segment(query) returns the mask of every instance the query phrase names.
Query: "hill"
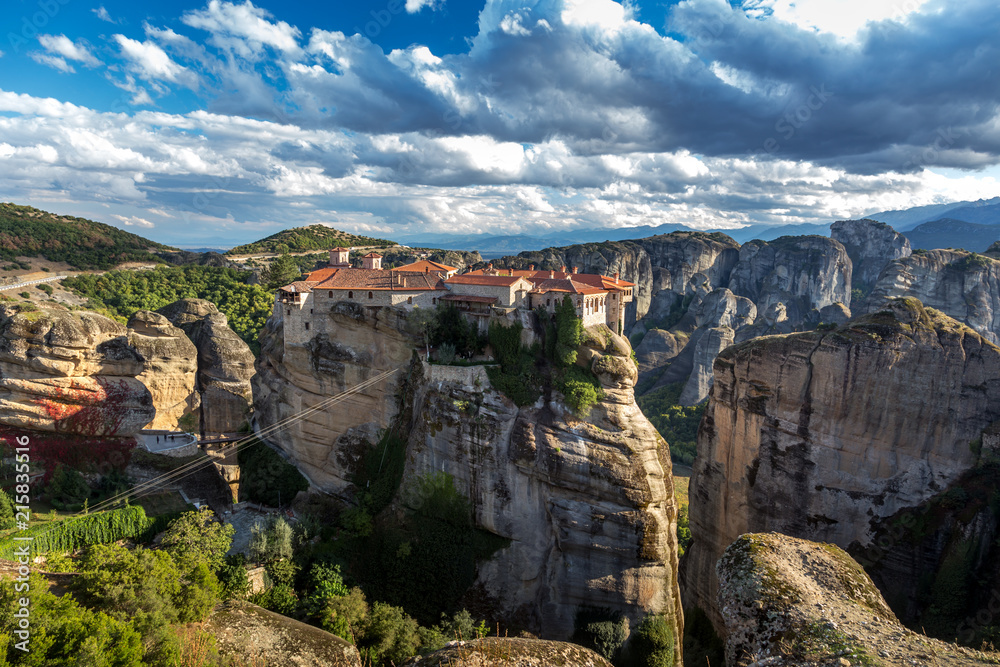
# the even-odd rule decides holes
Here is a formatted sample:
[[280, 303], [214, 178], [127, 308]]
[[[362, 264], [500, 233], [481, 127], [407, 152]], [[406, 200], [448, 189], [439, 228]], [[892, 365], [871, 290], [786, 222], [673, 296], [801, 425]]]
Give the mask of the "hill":
[[987, 200], [967, 201], [921, 206], [901, 210], [887, 211], [866, 214], [864, 217], [886, 223], [901, 232], [913, 229], [919, 225], [944, 218], [950, 218], [980, 224], [1000, 224], [1000, 196]]
[[978, 224], [959, 219], [944, 218], [935, 221], [924, 223], [909, 231], [903, 232], [914, 250], [921, 249], [960, 248], [974, 252], [983, 252], [994, 242], [1000, 239], [1000, 225], [990, 225]]
[[318, 224], [305, 227], [294, 228], [282, 231], [255, 242], [235, 247], [228, 251], [227, 255], [241, 255], [263, 253], [301, 252], [315, 250], [326, 250], [340, 246], [348, 247], [365, 246], [387, 247], [397, 245], [394, 241], [351, 234], [323, 225]]
[[171, 248], [109, 225], [73, 216], [61, 216], [31, 207], [9, 203], [0, 203], [0, 259], [9, 261], [19, 257], [41, 257], [54, 262], [64, 262], [77, 269], [109, 269], [124, 262], [162, 262], [151, 250], [170, 250]]

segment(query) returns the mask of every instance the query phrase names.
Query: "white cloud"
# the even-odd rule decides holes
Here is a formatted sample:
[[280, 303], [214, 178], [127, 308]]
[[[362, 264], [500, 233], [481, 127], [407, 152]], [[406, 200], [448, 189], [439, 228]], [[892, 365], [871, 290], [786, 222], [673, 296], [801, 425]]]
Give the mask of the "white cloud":
[[101, 20], [110, 23], [118, 23], [109, 13], [105, 7], [102, 5], [97, 8], [90, 10]]
[[743, 7], [747, 14], [756, 17], [771, 17], [797, 26], [804, 29], [830, 33], [846, 39], [854, 38], [869, 23], [888, 19], [901, 20], [910, 14], [921, 10], [930, 0], [838, 0], [834, 2], [827, 0], [744, 0]]
[[41, 45], [48, 51], [69, 60], [77, 61], [88, 67], [95, 67], [102, 64], [89, 50], [83, 42], [74, 42], [62, 34], [58, 35], [53, 35], [41, 34], [38, 38]]
[[444, 0], [406, 0], [405, 5], [405, 10], [409, 13], [416, 13], [420, 11], [425, 7], [435, 10], [436, 9], [444, 4]]
[[116, 214], [111, 214], [110, 217], [115, 219], [127, 226], [135, 226], [145, 228], [154, 228], [155, 224], [143, 218], [136, 216], [124, 216]]
[[39, 63], [52, 67], [57, 70], [64, 73], [75, 73], [75, 69], [62, 57], [35, 51], [28, 54], [32, 59]]
[[212, 33], [217, 44], [231, 49], [248, 58], [260, 53], [262, 46], [268, 46], [287, 54], [295, 54], [300, 50], [298, 39], [301, 34], [299, 29], [283, 21], [273, 23], [267, 20], [271, 15], [266, 10], [256, 7], [248, 0], [241, 5], [234, 4], [218, 0], [211, 0], [205, 9], [192, 11], [184, 14], [181, 20], [187, 25]]
[[120, 47], [122, 54], [129, 62], [130, 69], [138, 76], [148, 81], [162, 81], [184, 85], [193, 88], [197, 82], [197, 75], [172, 60], [168, 54], [159, 46], [151, 41], [141, 42], [116, 33], [114, 38]]

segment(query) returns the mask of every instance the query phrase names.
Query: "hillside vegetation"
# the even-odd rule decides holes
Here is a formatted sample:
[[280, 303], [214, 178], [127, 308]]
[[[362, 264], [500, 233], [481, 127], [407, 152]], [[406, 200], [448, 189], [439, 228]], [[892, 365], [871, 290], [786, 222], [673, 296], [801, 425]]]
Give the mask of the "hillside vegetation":
[[163, 262], [149, 251], [156, 250], [169, 250], [169, 247], [105, 224], [73, 216], [60, 216], [28, 206], [0, 202], [0, 259], [11, 260], [19, 256], [30, 257], [41, 257], [54, 262], [64, 262], [76, 269], [85, 270], [95, 269], [106, 270], [124, 262]]
[[228, 255], [239, 255], [265, 253], [303, 252], [313, 250], [326, 250], [336, 247], [370, 246], [385, 247], [396, 245], [395, 241], [351, 234], [323, 225], [318, 224], [285, 230], [255, 242], [235, 247], [228, 251]]

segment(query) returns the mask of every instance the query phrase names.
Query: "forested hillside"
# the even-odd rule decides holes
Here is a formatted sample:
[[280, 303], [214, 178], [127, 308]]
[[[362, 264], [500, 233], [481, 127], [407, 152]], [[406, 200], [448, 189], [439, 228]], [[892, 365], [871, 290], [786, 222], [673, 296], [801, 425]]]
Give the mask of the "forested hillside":
[[88, 298], [87, 307], [124, 321], [138, 310], [155, 310], [183, 298], [199, 298], [211, 301], [227, 316], [230, 326], [256, 353], [259, 349], [257, 335], [271, 312], [274, 295], [261, 286], [246, 284], [251, 273], [226, 268], [187, 266], [183, 267], [163, 267], [147, 271], [111, 271], [102, 275], [82, 275], [65, 279], [62, 284]]
[[302, 252], [313, 250], [325, 250], [340, 246], [350, 247], [363, 246], [387, 247], [397, 245], [394, 241], [351, 234], [323, 225], [317, 224], [282, 231], [258, 241], [232, 248], [227, 254], [236, 255], [263, 253]]
[[170, 249], [169, 247], [105, 224], [73, 216], [60, 216], [28, 206], [0, 202], [0, 259], [11, 260], [18, 256], [41, 257], [54, 262], [64, 262], [77, 269], [108, 269], [124, 262], [162, 262], [149, 251]]

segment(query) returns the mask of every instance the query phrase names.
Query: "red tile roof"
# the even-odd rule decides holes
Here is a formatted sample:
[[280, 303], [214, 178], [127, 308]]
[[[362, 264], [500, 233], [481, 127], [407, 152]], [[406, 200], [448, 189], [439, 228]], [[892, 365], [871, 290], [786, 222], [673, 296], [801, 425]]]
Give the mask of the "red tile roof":
[[381, 258], [382, 256], [374, 252], [367, 253], [369, 254], [364, 255], [364, 258]]
[[377, 269], [344, 269], [335, 273], [327, 279], [313, 287], [313, 290], [342, 290], [347, 289], [413, 291], [445, 290], [446, 288], [437, 274], [430, 274], [419, 272], [405, 272]]
[[[598, 274], [586, 274], [580, 273], [574, 274], [570, 272], [537, 270], [513, 270], [513, 275], [522, 277], [536, 284], [548, 279], [564, 279], [568, 278], [595, 286], [600, 286], [606, 289], [619, 289], [634, 287], [633, 283], [620, 279], [616, 282], [614, 278]], [[462, 275], [487, 275], [488, 269], [479, 269]], [[492, 272], [506, 276], [510, 271], [507, 269], [493, 269]]]
[[604, 293], [608, 290], [583, 283], [573, 279], [557, 279], [547, 279], [537, 284], [533, 292], [537, 293], [558, 292], [586, 295]]
[[309, 281], [296, 281], [290, 284], [280, 287], [279, 290], [291, 293], [300, 293], [298, 292], [308, 293], [312, 291], [312, 287], [317, 283]]
[[332, 251], [339, 252], [349, 252], [351, 248], [341, 247], [337, 247], [332, 249]]
[[419, 261], [393, 269], [395, 271], [418, 271], [423, 272], [426, 270], [432, 271], [447, 272], [457, 271], [457, 268], [449, 266], [428, 260], [419, 260]]
[[316, 282], [320, 282], [325, 280], [335, 274], [340, 270], [340, 267], [323, 267], [325, 268], [318, 269], [308, 274], [307, 281]]
[[470, 273], [453, 276], [444, 281], [449, 284], [478, 285], [511, 286], [523, 278], [519, 276], [498, 276], [475, 274]]

